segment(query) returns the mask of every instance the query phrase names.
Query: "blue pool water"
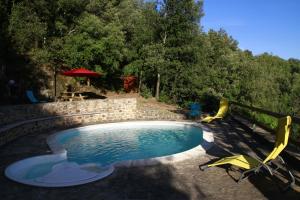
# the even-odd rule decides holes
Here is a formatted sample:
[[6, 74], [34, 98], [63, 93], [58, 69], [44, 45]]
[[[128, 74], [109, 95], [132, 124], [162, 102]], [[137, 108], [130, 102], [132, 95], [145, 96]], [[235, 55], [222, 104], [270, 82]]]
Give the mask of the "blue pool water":
[[134, 126], [130, 125], [123, 126], [116, 124], [106, 128], [101, 126], [96, 128], [84, 129], [75, 129], [57, 134], [53, 139], [55, 143], [67, 150], [68, 161], [75, 162], [80, 164], [89, 163], [99, 163], [103, 165], [111, 164], [118, 161], [144, 159], [169, 155], [185, 151], [195, 147], [202, 143], [203, 137], [201, 128], [189, 125], [176, 125], [172, 124], [168, 125], [164, 124], [146, 124]]

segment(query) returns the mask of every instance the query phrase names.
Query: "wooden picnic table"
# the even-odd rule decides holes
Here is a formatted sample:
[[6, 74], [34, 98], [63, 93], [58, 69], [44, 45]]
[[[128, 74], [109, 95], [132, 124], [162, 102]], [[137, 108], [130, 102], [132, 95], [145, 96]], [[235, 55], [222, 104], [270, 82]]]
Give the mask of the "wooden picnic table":
[[86, 96], [83, 96], [81, 92], [61, 92], [61, 96], [58, 98], [62, 101], [77, 101], [75, 100], [83, 101]]

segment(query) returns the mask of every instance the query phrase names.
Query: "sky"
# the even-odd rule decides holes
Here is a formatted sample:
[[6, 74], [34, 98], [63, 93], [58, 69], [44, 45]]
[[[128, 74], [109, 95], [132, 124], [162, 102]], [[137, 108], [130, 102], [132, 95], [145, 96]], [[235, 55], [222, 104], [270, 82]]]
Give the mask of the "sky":
[[204, 12], [205, 14], [201, 21], [201, 25], [206, 32], [210, 29], [218, 30], [221, 28], [225, 29], [227, 33], [239, 42], [239, 47], [244, 50], [248, 49], [256, 55], [267, 52], [285, 59], [292, 58], [300, 59], [300, 0], [204, 0]]

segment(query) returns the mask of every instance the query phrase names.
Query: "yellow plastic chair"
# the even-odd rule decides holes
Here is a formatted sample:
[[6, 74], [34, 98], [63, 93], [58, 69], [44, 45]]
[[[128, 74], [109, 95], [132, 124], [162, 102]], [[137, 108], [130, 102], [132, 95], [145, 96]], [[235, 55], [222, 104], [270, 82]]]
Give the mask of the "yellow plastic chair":
[[238, 167], [243, 169], [244, 171], [239, 178], [238, 182], [252, 174], [254, 174], [250, 172], [258, 173], [261, 169], [265, 169], [272, 175], [279, 168], [273, 169], [272, 166], [276, 165], [272, 162], [278, 157], [283, 165], [284, 164], [289, 174], [290, 178], [290, 184], [287, 186], [289, 187], [295, 184], [295, 179], [293, 175], [282, 158], [279, 155], [284, 149], [287, 145], [290, 132], [291, 123], [292, 119], [289, 115], [278, 120], [278, 124], [276, 134], [276, 140], [275, 145], [273, 150], [263, 161], [244, 155], [237, 155], [223, 158], [211, 164], [200, 166], [200, 168], [202, 171], [209, 167], [221, 165], [230, 164]]
[[204, 122], [209, 123], [215, 119], [222, 119], [226, 114], [229, 108], [229, 103], [227, 99], [223, 98], [220, 101], [220, 106], [218, 111], [216, 115], [214, 116], [208, 116], [201, 120], [201, 122]]

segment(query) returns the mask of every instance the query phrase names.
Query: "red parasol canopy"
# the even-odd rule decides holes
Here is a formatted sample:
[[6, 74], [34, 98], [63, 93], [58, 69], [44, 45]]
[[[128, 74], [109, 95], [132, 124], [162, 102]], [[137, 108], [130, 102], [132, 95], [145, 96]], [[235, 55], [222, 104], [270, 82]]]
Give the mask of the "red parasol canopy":
[[96, 72], [92, 71], [91, 71], [87, 69], [83, 68], [78, 68], [80, 69], [71, 69], [73, 70], [63, 72], [62, 74], [66, 76], [79, 77], [98, 77], [102, 75]]

